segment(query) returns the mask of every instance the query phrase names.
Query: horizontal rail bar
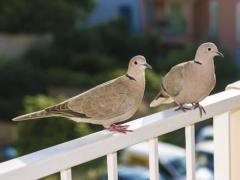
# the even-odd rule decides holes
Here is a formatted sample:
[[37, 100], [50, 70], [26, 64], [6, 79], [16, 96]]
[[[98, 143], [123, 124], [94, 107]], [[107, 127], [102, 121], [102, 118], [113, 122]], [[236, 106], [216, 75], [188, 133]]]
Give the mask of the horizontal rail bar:
[[150, 115], [133, 121], [129, 123], [130, 128], [135, 131], [127, 134], [111, 134], [106, 131], [102, 131], [77, 139], [61, 144], [11, 160], [0, 164], [0, 179], [19, 179], [20, 176], [23, 180], [36, 179], [58, 172], [103, 156], [112, 152], [116, 152], [127, 147], [170, 132], [204, 120], [214, 116], [240, 107], [240, 90], [228, 90], [208, 97], [201, 103], [204, 107], [207, 113], [200, 118], [198, 109], [186, 112], [177, 112], [172, 109]]

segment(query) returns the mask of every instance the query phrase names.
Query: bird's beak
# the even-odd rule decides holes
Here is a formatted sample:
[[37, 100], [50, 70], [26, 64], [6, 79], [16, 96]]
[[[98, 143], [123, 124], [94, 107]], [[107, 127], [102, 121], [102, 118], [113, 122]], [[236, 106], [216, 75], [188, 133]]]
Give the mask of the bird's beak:
[[221, 52], [217, 51], [216, 54], [216, 55], [221, 57], [224, 58], [224, 56]]
[[147, 63], [146, 63], [144, 64], [143, 64], [146, 68], [151, 69], [152, 69], [152, 66]]

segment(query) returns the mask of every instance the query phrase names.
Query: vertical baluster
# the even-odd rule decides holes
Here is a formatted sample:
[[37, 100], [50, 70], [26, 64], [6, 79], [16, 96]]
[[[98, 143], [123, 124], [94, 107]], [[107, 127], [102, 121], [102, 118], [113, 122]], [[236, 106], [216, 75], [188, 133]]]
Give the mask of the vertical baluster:
[[72, 180], [71, 169], [65, 169], [67, 170], [63, 170], [60, 172], [61, 180]]
[[158, 139], [156, 138], [154, 138], [149, 140], [149, 166], [150, 176], [150, 180], [159, 180], [159, 162], [158, 145]]
[[108, 176], [108, 180], [116, 180], [118, 179], [118, 175], [117, 162], [117, 152], [114, 152], [107, 155], [107, 164]]
[[213, 118], [214, 136], [214, 179], [217, 180], [230, 180], [231, 178], [231, 169], [230, 171], [231, 165], [230, 161], [231, 157], [230, 140], [230, 123], [229, 114], [228, 112], [216, 116]]
[[186, 151], [186, 170], [187, 180], [195, 180], [195, 130], [194, 125], [190, 125], [185, 127], [185, 133]]

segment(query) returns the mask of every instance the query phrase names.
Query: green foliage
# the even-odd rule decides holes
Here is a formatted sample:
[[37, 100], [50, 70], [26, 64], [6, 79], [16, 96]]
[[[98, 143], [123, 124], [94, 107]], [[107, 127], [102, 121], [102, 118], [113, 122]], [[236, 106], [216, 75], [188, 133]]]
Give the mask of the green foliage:
[[158, 74], [151, 70], [150, 70], [146, 72], [146, 83], [147, 81], [146, 88], [146, 92], [150, 93], [151, 92], [155, 92], [159, 91], [161, 76], [162, 75]]
[[61, 68], [52, 68], [47, 71], [48, 78], [48, 84], [53, 86], [54, 85], [57, 87], [63, 87], [61, 86], [71, 87], [75, 87], [80, 89], [84, 89], [89, 88], [110, 79], [114, 77], [116, 77], [111, 73], [115, 73], [113, 72], [101, 72], [94, 74], [89, 73], [85, 72], [81, 72], [73, 71], [67, 69]]
[[[43, 119], [39, 119], [27, 121], [22, 122], [18, 124], [15, 141], [16, 148], [20, 155], [28, 153], [42, 149], [57, 144], [76, 138], [80, 136], [85, 135], [91, 132], [87, 124], [80, 123], [78, 124], [72, 121], [61, 118], [55, 117], [53, 118]], [[63, 98], [54, 99], [41, 95], [36, 96], [30, 96], [26, 97], [24, 102], [25, 108], [25, 113], [27, 113], [39, 110], [63, 100]]]
[[128, 46], [128, 51], [129, 55], [134, 56], [137, 54], [139, 54], [144, 55], [149, 63], [154, 67], [157, 65], [159, 54], [161, 53], [160, 50], [160, 45], [161, 45], [160, 41], [158, 37], [153, 35], [146, 35], [142, 36], [134, 36], [130, 38], [129, 37]]
[[164, 136], [159, 136], [158, 139], [160, 141], [173, 144], [184, 148], [185, 145], [184, 140], [185, 139], [184, 134], [184, 129], [181, 129], [176, 131], [163, 135]]
[[106, 24], [99, 25], [91, 28], [83, 28], [83, 29], [66, 32], [63, 34], [57, 34], [54, 41], [53, 45], [51, 47], [47, 47], [40, 50], [34, 50], [30, 53], [30, 57], [37, 57], [38, 63], [45, 63], [40, 60], [46, 61], [50, 59], [52, 60], [46, 65], [71, 65], [72, 62], [76, 60], [81, 63], [85, 60], [87, 62], [88, 59], [95, 59], [95, 63], [101, 63], [106, 58], [111, 60], [106, 61], [109, 62], [117, 63], [117, 65], [125, 65], [131, 57], [137, 54], [144, 54], [148, 58], [152, 59], [154, 57], [158, 54], [159, 41], [157, 37], [149, 35], [135, 35], [131, 34], [127, 26], [123, 22], [119, 21], [114, 21]]
[[159, 66], [161, 71], [166, 73], [175, 65], [186, 61], [191, 60], [194, 58], [195, 52], [196, 51], [195, 48], [191, 47], [193, 48], [172, 48], [166, 55], [166, 56], [159, 60]]
[[152, 65], [156, 64], [158, 54], [159, 40], [153, 36], [141, 36], [132, 35], [124, 22], [118, 21], [114, 21], [109, 23], [90, 28], [86, 28], [76, 31], [67, 32], [63, 34], [57, 34], [52, 45], [50, 47], [34, 48], [30, 50], [22, 60], [22, 62], [38, 68], [48, 77], [47, 80], [49, 85], [56, 85], [78, 87], [90, 87], [115, 77], [114, 72], [117, 69], [127, 69], [129, 59], [136, 54], [144, 54], [148, 60]]
[[43, 72], [39, 71], [39, 69], [28, 65], [27, 63], [23, 63], [19, 61], [14, 61], [14, 60], [1, 57], [0, 60], [0, 82], [1, 86], [0, 91], [0, 110], [1, 118], [5, 118], [7, 119], [12, 117], [16, 115], [21, 108], [22, 100], [23, 96], [38, 93], [42, 93], [46, 92], [45, 76]]
[[[45, 76], [42, 73], [38, 68], [35, 68], [26, 63], [23, 63], [19, 61], [15, 61], [11, 59], [7, 59], [1, 58], [0, 61], [0, 73], [1, 71], [0, 79], [0, 83], [5, 86], [1, 86], [1, 93], [5, 98], [9, 98], [10, 96], [14, 96], [16, 97], [23, 94], [23, 92], [31, 94], [32, 93], [37, 91], [39, 91], [37, 92], [45, 90], [42, 88], [43, 86]], [[12, 92], [8, 90], [11, 89], [15, 91], [14, 95]]]
[[215, 58], [215, 67], [217, 83], [216, 85], [215, 92], [218, 91], [223, 91], [227, 85], [231, 83], [239, 80], [240, 76], [239, 67], [238, 67], [234, 58], [228, 52], [224, 51], [223, 54], [224, 54], [224, 58], [218, 57]]
[[32, 1], [26, 0], [8, 0], [6, 1], [0, 1], [0, 31], [9, 32], [22, 32], [27, 33], [32, 32], [36, 33], [41, 32], [63, 32], [69, 29], [73, 28], [75, 23], [78, 18], [83, 18], [87, 12], [89, 12], [93, 7], [93, 0], [56, 0], [52, 1], [46, 0], [36, 0]]

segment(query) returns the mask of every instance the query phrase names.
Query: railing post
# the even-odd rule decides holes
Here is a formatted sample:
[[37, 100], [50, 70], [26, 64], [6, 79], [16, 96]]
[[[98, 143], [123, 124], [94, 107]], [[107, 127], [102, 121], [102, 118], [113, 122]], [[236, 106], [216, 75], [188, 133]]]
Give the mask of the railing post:
[[[214, 172], [215, 180], [239, 180], [240, 178], [240, 173], [239, 169], [240, 165], [240, 139], [239, 141], [240, 133], [240, 108], [214, 117], [214, 142], [215, 146], [214, 159]], [[234, 83], [227, 86], [226, 89], [227, 90], [233, 89], [240, 90], [240, 81]], [[240, 101], [239, 104], [240, 106]]]
[[108, 180], [116, 180], [118, 179], [117, 158], [117, 152], [112, 152], [114, 153], [107, 154], [107, 166], [108, 176]]
[[150, 176], [150, 180], [159, 180], [159, 162], [158, 145], [158, 138], [156, 137], [157, 138], [153, 138], [149, 140], [149, 166]]
[[185, 129], [186, 152], [186, 170], [187, 180], [195, 180], [195, 129], [194, 125], [188, 125], [190, 126], [186, 126]]
[[[240, 134], [240, 108], [238, 109], [232, 110], [230, 113], [230, 135], [230, 146], [231, 158], [230, 162], [231, 170], [231, 180], [239, 180], [240, 178], [240, 173], [239, 169], [240, 165], [240, 138], [239, 140]], [[227, 90], [231, 89], [235, 89], [240, 91], [240, 81], [238, 81], [234, 83], [227, 86]], [[239, 103], [240, 105], [240, 102]]]
[[229, 118], [229, 114], [228, 112], [216, 116], [213, 118], [214, 134], [214, 180], [231, 180], [230, 169], [230, 161], [231, 157], [230, 146], [230, 133], [229, 122], [230, 124]]
[[71, 169], [65, 169], [67, 170], [62, 170], [60, 173], [61, 180], [72, 180]]

